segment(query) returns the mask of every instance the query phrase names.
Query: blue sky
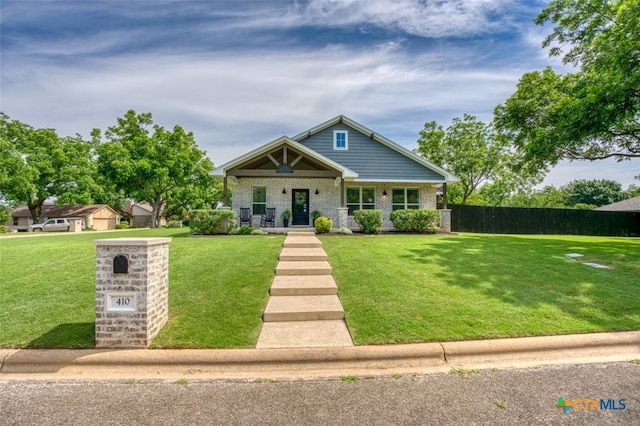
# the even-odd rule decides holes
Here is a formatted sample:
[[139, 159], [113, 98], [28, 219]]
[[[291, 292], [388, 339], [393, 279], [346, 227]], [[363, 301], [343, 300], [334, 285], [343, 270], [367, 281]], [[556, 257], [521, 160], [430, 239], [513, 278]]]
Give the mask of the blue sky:
[[[106, 129], [129, 109], [152, 113], [156, 123], [169, 128], [177, 124], [194, 133], [197, 143], [217, 166], [282, 135], [293, 136], [341, 113], [410, 149], [416, 148], [418, 135], [425, 122], [434, 120], [447, 127], [453, 118], [467, 113], [489, 122], [494, 107], [509, 97], [523, 73], [551, 66], [562, 72], [560, 61], [548, 58], [540, 43], [550, 27], [538, 27], [531, 22], [545, 4], [539, 0], [321, 0], [299, 1], [255, 0], [217, 1], [1, 0], [1, 46], [0, 109], [11, 117], [37, 127], [54, 127], [63, 136], [78, 134], [88, 138], [92, 128]], [[575, 179], [605, 178], [619, 181], [626, 188], [640, 172], [640, 161], [617, 163], [611, 161], [562, 163], [551, 171], [544, 183], [559, 186]]]

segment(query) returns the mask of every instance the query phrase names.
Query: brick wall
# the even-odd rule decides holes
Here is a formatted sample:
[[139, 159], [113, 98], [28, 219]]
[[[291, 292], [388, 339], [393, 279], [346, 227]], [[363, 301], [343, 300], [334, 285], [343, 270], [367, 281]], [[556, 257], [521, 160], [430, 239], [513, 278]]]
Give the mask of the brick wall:
[[[340, 186], [335, 186], [335, 179], [317, 178], [262, 178], [244, 177], [238, 179], [238, 183], [233, 190], [233, 203], [232, 208], [239, 217], [240, 207], [252, 208], [252, 186], [266, 186], [267, 194], [267, 207], [276, 207], [276, 227], [282, 226], [280, 215], [285, 208], [291, 209], [292, 195], [292, 189], [309, 189], [310, 201], [309, 211], [318, 210], [324, 215], [332, 219], [334, 228], [339, 228]], [[392, 209], [391, 192], [393, 188], [420, 188], [420, 208], [436, 209], [436, 190], [434, 184], [374, 183], [353, 183], [345, 182], [345, 187], [376, 187], [376, 208], [383, 210], [384, 223], [383, 228], [392, 229], [393, 225], [389, 219]], [[359, 229], [353, 218], [349, 215], [347, 227], [354, 229]], [[253, 219], [252, 226], [260, 226], [260, 217], [256, 215]], [[385, 189], [389, 195], [385, 198], [382, 194]], [[281, 194], [284, 187], [286, 194]], [[317, 188], [319, 195], [314, 194]]]
[[[96, 248], [96, 348], [146, 348], [168, 319], [168, 278], [169, 246], [170, 238], [159, 238], [137, 239], [120, 238], [116, 239], [94, 241]], [[120, 254], [128, 259], [128, 273], [114, 273], [114, 258]], [[123, 302], [121, 306], [117, 301]]]

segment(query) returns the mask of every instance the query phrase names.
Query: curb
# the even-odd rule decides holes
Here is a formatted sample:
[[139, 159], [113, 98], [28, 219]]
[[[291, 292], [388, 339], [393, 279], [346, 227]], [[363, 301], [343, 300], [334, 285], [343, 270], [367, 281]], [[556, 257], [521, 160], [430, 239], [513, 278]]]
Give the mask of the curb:
[[453, 366], [462, 366], [466, 368], [519, 367], [554, 364], [626, 361], [640, 359], [640, 331], [482, 340], [474, 341], [324, 348], [262, 349], [122, 349], [116, 350], [88, 349], [76, 350], [52, 349], [0, 350], [0, 379], [9, 379], [15, 376], [41, 374], [51, 378], [51, 374], [86, 378], [95, 377], [109, 378], [126, 377], [170, 377], [189, 373], [200, 377], [231, 378], [293, 376], [301, 378], [389, 372], [446, 371]]

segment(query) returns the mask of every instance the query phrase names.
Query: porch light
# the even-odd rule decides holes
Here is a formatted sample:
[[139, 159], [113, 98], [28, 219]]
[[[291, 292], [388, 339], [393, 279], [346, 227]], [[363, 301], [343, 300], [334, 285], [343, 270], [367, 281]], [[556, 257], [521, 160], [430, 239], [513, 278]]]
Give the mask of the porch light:
[[316, 187], [315, 194], [315, 195], [319, 195], [319, 191]]
[[385, 197], [387, 197], [387, 193], [386, 189], [384, 190], [383, 191], [382, 196]]
[[283, 188], [282, 193], [282, 194], [286, 194], [287, 193], [285, 188]]

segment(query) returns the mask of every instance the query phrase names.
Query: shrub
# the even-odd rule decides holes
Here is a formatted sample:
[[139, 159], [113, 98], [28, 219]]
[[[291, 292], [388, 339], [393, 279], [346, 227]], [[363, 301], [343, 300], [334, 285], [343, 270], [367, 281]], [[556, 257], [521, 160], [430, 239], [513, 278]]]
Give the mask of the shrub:
[[356, 210], [354, 213], [354, 219], [359, 226], [361, 232], [369, 234], [378, 234], [382, 231], [383, 218], [383, 214], [382, 210]]
[[192, 233], [206, 235], [229, 234], [230, 230], [236, 226], [236, 213], [231, 210], [194, 210], [190, 212], [190, 220], [189, 225]]
[[257, 230], [259, 228], [255, 228], [246, 226], [242, 226], [241, 228], [237, 228], [230, 231], [230, 234], [237, 235], [251, 235], [253, 231]]
[[167, 223], [166, 227], [169, 228], [180, 228], [183, 226], [183, 222], [180, 220], [171, 220]]
[[311, 217], [312, 223], [316, 224], [315, 223], [316, 219], [323, 216], [321, 212], [318, 210], [313, 210], [311, 213]]
[[330, 218], [321, 216], [317, 218], [314, 222], [314, 224], [315, 228], [318, 233], [327, 233], [331, 231], [332, 227], [333, 224], [331, 219]]
[[115, 226], [115, 229], [128, 229], [129, 227], [129, 223], [125, 221], [123, 221], [121, 222]]
[[348, 228], [344, 227], [340, 227], [342, 228], [339, 228], [338, 233], [344, 235], [352, 235], [352, 231]]
[[439, 229], [440, 214], [437, 210], [431, 209], [411, 209], [407, 210], [396, 210], [391, 213], [390, 218], [395, 228], [403, 232], [430, 233], [436, 233]]
[[8, 231], [8, 227], [4, 225], [0, 225], [0, 234], [5, 233], [9, 232]]
[[263, 230], [259, 228], [256, 228], [251, 230], [250, 235], [268, 235], [268, 232]]

